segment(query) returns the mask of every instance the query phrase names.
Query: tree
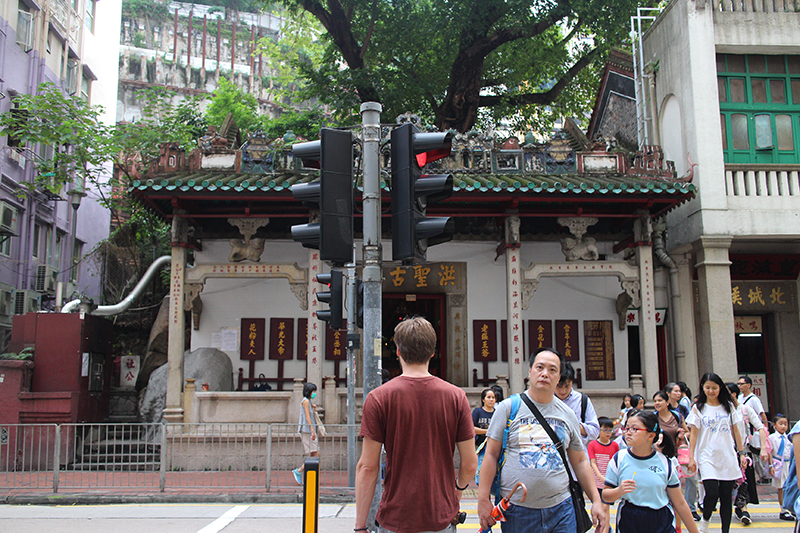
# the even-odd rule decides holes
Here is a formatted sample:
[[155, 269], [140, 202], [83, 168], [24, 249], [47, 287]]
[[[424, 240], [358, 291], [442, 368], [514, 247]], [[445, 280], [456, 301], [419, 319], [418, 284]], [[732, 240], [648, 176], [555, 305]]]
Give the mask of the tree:
[[513, 117], [520, 124], [544, 126], [562, 114], [585, 110], [590, 104], [596, 71], [606, 51], [624, 40], [629, 19], [637, 4], [632, 0], [399, 0], [392, 2], [353, 0], [282, 0], [289, 8], [310, 12], [326, 29], [327, 53], [319, 68], [297, 65], [309, 85], [309, 93], [334, 106], [357, 107], [358, 101], [380, 101], [389, 117], [409, 110], [433, 120], [439, 128], [467, 131], [484, 115], [495, 122], [502, 117]]
[[219, 128], [227, 115], [231, 113], [237, 127], [244, 132], [249, 131], [258, 121], [258, 102], [254, 96], [241, 90], [233, 83], [220, 76], [219, 85], [211, 97], [211, 101], [206, 111], [206, 119], [209, 124]]

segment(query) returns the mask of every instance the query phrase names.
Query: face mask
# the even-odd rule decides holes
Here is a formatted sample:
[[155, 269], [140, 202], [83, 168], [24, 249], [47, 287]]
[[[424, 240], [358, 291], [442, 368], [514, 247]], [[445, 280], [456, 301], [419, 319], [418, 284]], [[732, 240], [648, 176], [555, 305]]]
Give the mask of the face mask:
[[312, 392], [311, 397], [310, 395], [311, 399], [314, 399], [316, 396], [316, 392]]

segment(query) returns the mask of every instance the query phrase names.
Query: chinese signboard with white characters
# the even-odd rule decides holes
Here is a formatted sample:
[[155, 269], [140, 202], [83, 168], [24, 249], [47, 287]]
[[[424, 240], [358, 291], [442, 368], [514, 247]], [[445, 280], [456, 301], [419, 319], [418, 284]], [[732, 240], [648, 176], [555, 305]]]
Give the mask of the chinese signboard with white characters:
[[241, 318], [240, 357], [243, 360], [264, 360], [265, 331], [265, 318]]
[[273, 360], [290, 360], [294, 358], [293, 348], [294, 334], [294, 318], [270, 318], [270, 339], [269, 358]]
[[578, 320], [555, 320], [556, 338], [556, 348], [564, 357], [566, 361], [577, 361], [580, 359], [578, 326]]
[[473, 320], [473, 353], [474, 361], [479, 362], [492, 362], [497, 361], [497, 324], [495, 320]]
[[120, 387], [134, 387], [140, 370], [140, 356], [136, 355], [120, 356]]
[[586, 364], [586, 380], [615, 380], [615, 369], [613, 335], [613, 321], [607, 320], [592, 321], [586, 320], [584, 324], [584, 333]]

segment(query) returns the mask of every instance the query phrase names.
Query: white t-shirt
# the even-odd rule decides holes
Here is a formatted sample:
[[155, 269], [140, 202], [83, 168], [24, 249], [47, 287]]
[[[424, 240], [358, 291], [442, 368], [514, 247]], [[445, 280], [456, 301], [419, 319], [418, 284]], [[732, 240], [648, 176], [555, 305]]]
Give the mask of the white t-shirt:
[[741, 411], [734, 410], [729, 415], [722, 405], [712, 406], [705, 404], [700, 412], [695, 405], [686, 420], [687, 425], [696, 427], [698, 431], [694, 454], [698, 467], [701, 480], [711, 479], [722, 480], [735, 480], [741, 477], [739, 462], [731, 429], [742, 419]]
[[[738, 397], [738, 401], [740, 405], [745, 405], [753, 409], [753, 410], [760, 419], [761, 413], [765, 413], [762, 402], [761, 402], [760, 398], [751, 392], [746, 398], [740, 393]], [[755, 448], [761, 448], [760, 437], [758, 433], [758, 428], [754, 423], [753, 426], [757, 428], [753, 433], [749, 445]], [[748, 426], [748, 434], [750, 429]]]

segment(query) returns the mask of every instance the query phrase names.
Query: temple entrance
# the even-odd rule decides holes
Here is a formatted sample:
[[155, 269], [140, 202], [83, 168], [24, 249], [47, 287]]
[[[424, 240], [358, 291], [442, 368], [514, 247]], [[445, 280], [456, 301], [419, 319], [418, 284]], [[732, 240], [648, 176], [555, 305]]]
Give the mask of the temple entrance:
[[396, 347], [393, 341], [393, 335], [394, 329], [399, 322], [407, 317], [422, 316], [431, 322], [437, 334], [437, 349], [429, 367], [430, 373], [442, 379], [447, 379], [446, 372], [447, 365], [445, 360], [446, 348], [445, 294], [403, 294], [383, 293], [383, 334], [385, 339], [382, 357], [382, 368], [388, 371], [391, 378], [400, 375], [402, 371], [399, 361], [396, 355]]

